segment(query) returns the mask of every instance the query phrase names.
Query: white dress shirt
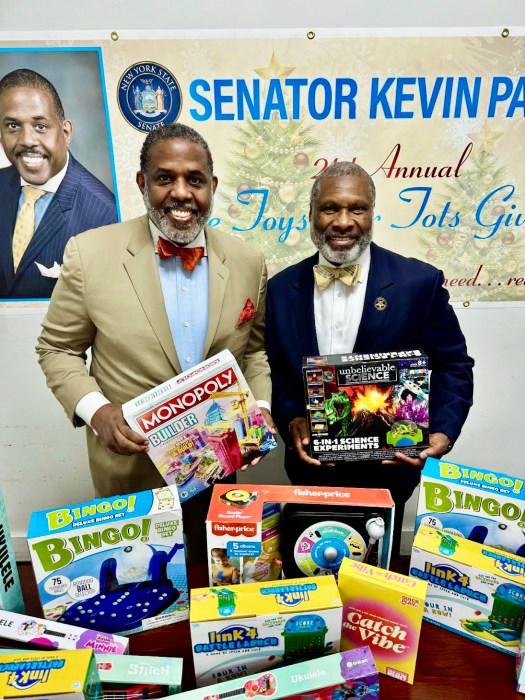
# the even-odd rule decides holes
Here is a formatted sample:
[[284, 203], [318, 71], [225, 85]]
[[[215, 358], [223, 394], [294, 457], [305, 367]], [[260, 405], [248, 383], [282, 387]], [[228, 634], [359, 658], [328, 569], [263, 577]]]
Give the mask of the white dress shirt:
[[[320, 355], [349, 353], [353, 351], [363, 311], [368, 277], [370, 266], [370, 250], [369, 245], [356, 262], [361, 265], [359, 279], [355, 286], [350, 287], [337, 279], [333, 280], [329, 286], [322, 290], [314, 284], [314, 313], [316, 333]], [[319, 252], [319, 264], [334, 267], [338, 267], [325, 259], [323, 255]]]

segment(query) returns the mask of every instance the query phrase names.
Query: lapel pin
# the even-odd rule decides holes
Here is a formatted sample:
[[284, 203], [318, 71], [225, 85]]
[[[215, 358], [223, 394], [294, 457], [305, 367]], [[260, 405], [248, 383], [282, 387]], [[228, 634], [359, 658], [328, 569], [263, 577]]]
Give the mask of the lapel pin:
[[382, 297], [377, 297], [374, 303], [374, 306], [377, 311], [383, 311], [386, 309], [387, 305], [387, 301]]

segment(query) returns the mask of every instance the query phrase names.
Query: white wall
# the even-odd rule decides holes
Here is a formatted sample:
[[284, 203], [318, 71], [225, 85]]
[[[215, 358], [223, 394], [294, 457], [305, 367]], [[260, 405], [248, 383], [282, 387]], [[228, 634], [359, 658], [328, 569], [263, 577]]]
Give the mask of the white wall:
[[[438, 3], [404, 0], [390, 4], [382, 0], [334, 0], [322, 3], [305, 0], [250, 2], [234, 1], [218, 3], [211, 0], [149, 0], [146, 13], [139, 0], [93, 0], [89, 3], [55, 0], [52, 5], [27, 0], [22, 3], [0, 3], [0, 30], [5, 31], [32, 31], [105, 29], [109, 30], [258, 28], [327, 27], [499, 27], [525, 26], [525, 2], [521, 0], [463, 0], [442, 0]], [[83, 432], [70, 426], [61, 408], [46, 388], [33, 350], [45, 309], [20, 309], [0, 308], [0, 475], [17, 552], [21, 556], [26, 554], [24, 538], [30, 511], [88, 499], [92, 495]], [[450, 457], [459, 462], [524, 476], [522, 440], [525, 384], [521, 352], [525, 335], [524, 307], [504, 305], [491, 308], [470, 307], [457, 310], [468, 344], [470, 354], [475, 358], [475, 403], [460, 440]], [[265, 459], [259, 468], [245, 475], [254, 481], [285, 482], [279, 452]], [[415, 506], [413, 499], [405, 518], [405, 552], [409, 546]]]

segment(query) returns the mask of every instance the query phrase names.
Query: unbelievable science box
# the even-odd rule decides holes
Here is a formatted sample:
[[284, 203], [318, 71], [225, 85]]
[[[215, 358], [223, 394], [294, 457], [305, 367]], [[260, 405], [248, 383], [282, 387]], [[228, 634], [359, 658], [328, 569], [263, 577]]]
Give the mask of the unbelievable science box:
[[328, 576], [262, 583], [253, 583], [231, 588], [226, 587], [191, 589], [190, 623], [193, 657], [197, 686], [226, 681], [253, 673], [339, 651], [341, 630], [341, 601], [334, 577]]
[[311, 700], [343, 700], [356, 697], [366, 700], [376, 700], [379, 696], [378, 674], [370, 649], [365, 646], [356, 649], [294, 664], [283, 668], [279, 667], [263, 673], [236, 680], [225, 681], [218, 690], [216, 686], [208, 686], [183, 693], [179, 696], [180, 700], [218, 700], [235, 696], [242, 698], [270, 697], [274, 700], [292, 699]]
[[94, 656], [92, 650], [78, 650], [74, 651], [16, 652], [4, 654], [0, 657], [0, 698], [27, 698], [32, 700], [43, 699], [47, 700], [52, 696], [60, 696], [69, 700], [97, 700], [103, 696]]
[[176, 488], [167, 486], [155, 490], [97, 500], [57, 509], [32, 513], [29, 526], [28, 543], [45, 618], [111, 633], [128, 634], [188, 619], [188, 598], [181, 511]]
[[416, 531], [421, 523], [448, 532], [454, 536], [459, 536], [525, 557], [525, 480], [498, 472], [460, 465], [443, 459], [428, 458], [423, 468], [416, 521]]
[[24, 611], [24, 606], [16, 562], [11, 542], [10, 532], [4, 500], [0, 489], [0, 610], [7, 610], [20, 613]]
[[430, 527], [421, 525], [415, 537], [410, 565], [410, 575], [428, 583], [423, 619], [508, 654], [517, 655], [525, 614], [525, 559]]
[[385, 489], [292, 486], [288, 485], [218, 484], [214, 487], [207, 519], [207, 538], [210, 585], [228, 585], [278, 579], [282, 574], [286, 578], [331, 574], [336, 575], [343, 557], [374, 563], [384, 568], [388, 567], [391, 548], [394, 505], [389, 491]]
[[379, 671], [387, 675], [409, 683], [413, 683], [427, 583], [418, 579], [375, 567], [364, 563], [344, 559], [339, 572], [338, 585], [343, 604], [343, 617], [341, 649], [351, 649], [368, 643], [372, 652]]
[[266, 423], [233, 355], [227, 349], [123, 405], [124, 417], [130, 426], [149, 440], [148, 454], [167, 483], [176, 485], [182, 502], [277, 446], [276, 442]]
[[429, 406], [429, 376], [428, 357], [420, 350], [367, 354], [353, 354], [306, 357], [303, 362], [303, 371], [307, 412], [311, 441], [310, 447], [311, 455], [322, 462], [390, 459], [399, 451], [415, 458], [428, 444]]

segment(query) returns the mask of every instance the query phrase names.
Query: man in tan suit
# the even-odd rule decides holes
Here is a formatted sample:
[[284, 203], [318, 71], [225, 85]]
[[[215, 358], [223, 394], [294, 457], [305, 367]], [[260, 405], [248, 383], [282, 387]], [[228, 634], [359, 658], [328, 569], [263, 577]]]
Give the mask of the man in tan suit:
[[[49, 386], [76, 427], [86, 423], [90, 469], [97, 497], [154, 488], [164, 481], [146, 454], [147, 441], [128, 427], [122, 416], [122, 404], [227, 347], [234, 354], [271, 427], [273, 423], [268, 410], [271, 392], [269, 368], [264, 347], [264, 323], [266, 268], [261, 254], [244, 242], [204, 226], [211, 212], [217, 181], [209, 148], [197, 131], [180, 124], [170, 124], [150, 133], [143, 144], [137, 182], [149, 214], [133, 220], [83, 233], [71, 239], [66, 248], [61, 274], [53, 294], [36, 349]], [[257, 312], [247, 323], [239, 324], [240, 315], [250, 299]], [[92, 358], [90, 369], [86, 369], [86, 352], [91, 347]], [[187, 501], [193, 512], [201, 494]], [[189, 263], [180, 256], [182, 247], [193, 261]], [[167, 253], [165, 249], [175, 244], [179, 248]]]

